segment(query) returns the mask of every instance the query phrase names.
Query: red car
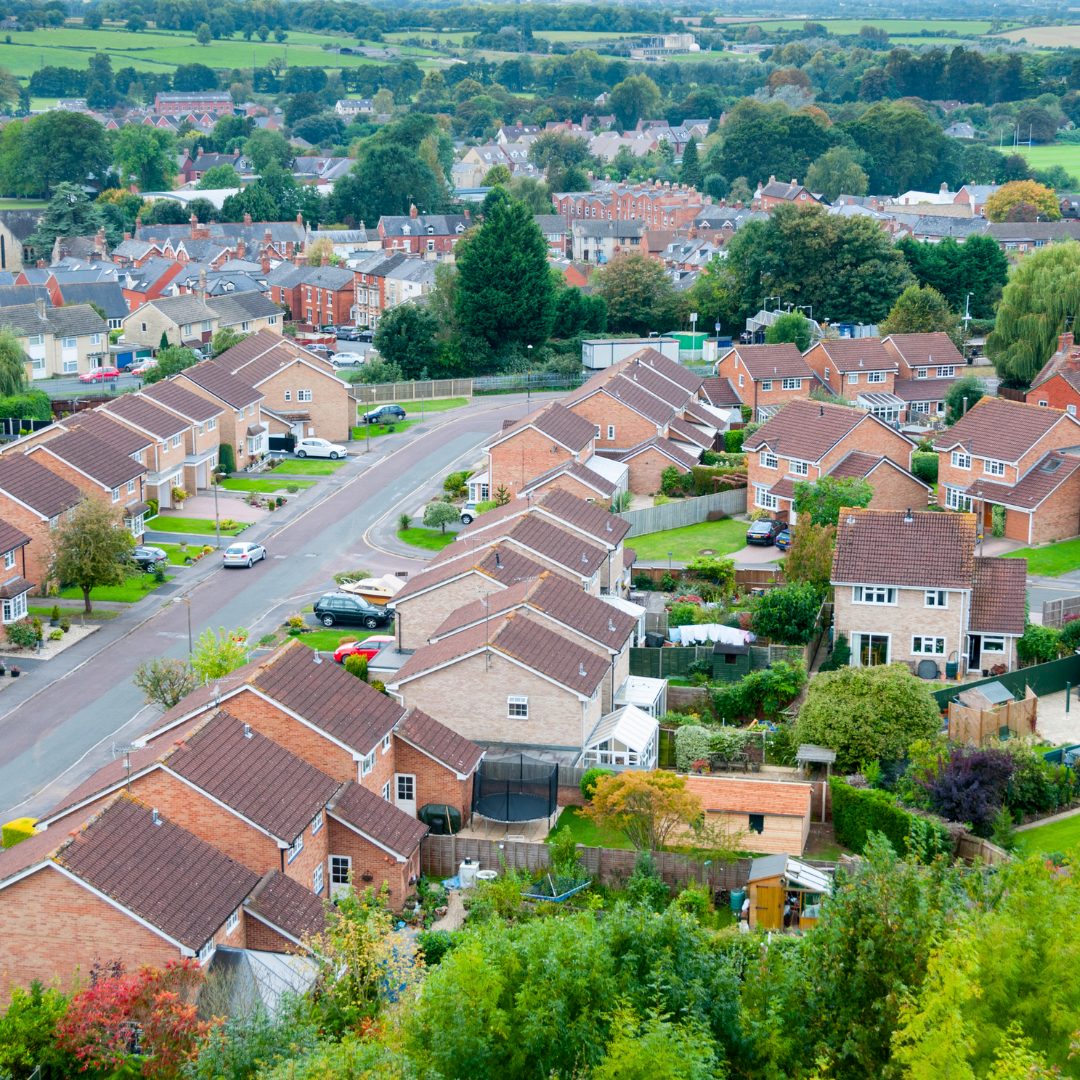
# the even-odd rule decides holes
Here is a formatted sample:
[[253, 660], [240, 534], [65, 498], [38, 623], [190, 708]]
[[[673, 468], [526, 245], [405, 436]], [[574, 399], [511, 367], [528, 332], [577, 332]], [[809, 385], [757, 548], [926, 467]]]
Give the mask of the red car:
[[79, 376], [79, 383], [88, 383], [110, 379], [118, 378], [121, 373], [116, 367], [98, 367]]
[[356, 641], [338, 646], [334, 653], [335, 662], [342, 663], [348, 655], [364, 655], [369, 661], [376, 656], [381, 649], [395, 640], [392, 635], [371, 635], [360, 641]]

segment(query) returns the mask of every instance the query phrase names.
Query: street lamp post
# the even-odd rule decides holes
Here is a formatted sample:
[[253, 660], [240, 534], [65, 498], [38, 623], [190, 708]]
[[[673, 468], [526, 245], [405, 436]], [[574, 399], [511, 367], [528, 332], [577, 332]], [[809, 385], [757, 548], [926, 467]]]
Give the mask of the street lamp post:
[[531, 410], [531, 357], [533, 346], [532, 344], [527, 344], [527, 371], [526, 375], [527, 395], [527, 415]]
[[173, 602], [176, 603], [185, 603], [187, 607], [188, 635], [189, 647], [189, 665], [192, 660], [193, 648], [191, 619], [191, 606], [190, 599], [183, 597], [176, 597]]

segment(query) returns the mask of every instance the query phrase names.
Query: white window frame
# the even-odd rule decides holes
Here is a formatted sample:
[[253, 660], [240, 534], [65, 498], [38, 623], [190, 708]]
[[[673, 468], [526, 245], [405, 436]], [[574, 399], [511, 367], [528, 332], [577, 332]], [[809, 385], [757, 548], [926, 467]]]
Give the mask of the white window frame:
[[946, 486], [946, 507], [950, 509], [957, 510], [964, 512], [970, 512], [971, 506], [971, 497], [965, 495], [962, 488]]
[[[336, 889], [351, 889], [352, 863], [352, 856], [330, 855], [329, 860], [331, 895], [331, 900]], [[335, 880], [341, 878], [344, 870], [344, 880]]]
[[119, 501], [120, 497], [120, 487], [114, 487], [111, 492], [111, 501], [115, 503]]
[[28, 346], [44, 345], [44, 334], [33, 334], [28, 336]]
[[615, 438], [615, 426], [612, 424], [607, 424], [607, 440], [612, 442]]
[[324, 824], [324, 817], [323, 812], [321, 809], [315, 816], [312, 822], [311, 829], [313, 835], [317, 834], [322, 828]]
[[136, 481], [132, 479], [127, 482], [127, 492], [129, 495], [135, 493], [136, 485]]
[[847, 382], [852, 385], [857, 384], [859, 380], [858, 372], [853, 372], [848, 374], [847, 378]]
[[739, 386], [742, 387], [744, 386], [744, 375], [740, 373], [739, 376]]
[[951, 456], [951, 466], [969, 471], [971, 467], [971, 456], [965, 452], [960, 450], [953, 450]]
[[807, 477], [809, 468], [808, 462], [794, 459], [789, 459], [789, 472], [793, 475], [801, 477]]
[[382, 753], [385, 754], [390, 750], [392, 743], [392, 737], [391, 733], [387, 733], [382, 740]]
[[313, 870], [313, 891], [316, 895], [320, 895], [325, 887], [323, 863], [320, 861]]
[[857, 604], [879, 606], [897, 606], [897, 589], [893, 587], [877, 585], [860, 585], [853, 586], [852, 603]]
[[391, 781], [387, 780], [382, 789], [382, 797], [384, 801], [391, 802]]
[[203, 320], [200, 327], [202, 332], [209, 332], [212, 328], [212, 320]]
[[4, 565], [5, 569], [11, 569], [15, 567], [16, 558], [15, 549], [9, 551], [4, 554]]
[[988, 475], [1000, 477], [1004, 477], [1006, 467], [1005, 462], [992, 459], [983, 459], [983, 472]]
[[1004, 636], [983, 636], [981, 644], [981, 651], [984, 653], [1004, 653], [1006, 650]]
[[62, 374], [74, 374], [78, 372], [78, 359], [77, 356], [73, 359], [62, 359]]
[[182, 434], [174, 434], [171, 438], [171, 448], [177, 448], [180, 446], [182, 438]]
[[782, 381], [782, 390], [801, 390], [802, 382], [803, 381], [801, 377], [797, 378], [784, 378]]
[[207, 431], [212, 431], [216, 429], [216, 418], [212, 418], [206, 421], [206, 427]]
[[304, 844], [303, 832], [300, 834], [287, 849], [287, 863], [291, 863], [303, 850]]
[[763, 468], [778, 469], [778, 458], [776, 454], [768, 450], [759, 451], [759, 463]]
[[911, 651], [913, 655], [942, 656], [946, 654], [946, 637], [937, 635], [913, 635]]
[[27, 606], [26, 599], [27, 593], [23, 593], [9, 600], [5, 599], [2, 603], [2, 617], [4, 625], [17, 621], [22, 618], [27, 614]]
[[199, 949], [197, 956], [197, 962], [201, 965], [206, 964], [212, 957], [216, 949], [216, 943], [211, 939]]
[[925, 608], [948, 609], [948, 590], [926, 589], [924, 596], [924, 604]]
[[507, 718], [522, 719], [528, 720], [529, 716], [529, 710], [528, 697], [519, 695], [508, 695], [507, 702]]
[[759, 508], [774, 511], [779, 510], [778, 497], [776, 494], [770, 492], [767, 485], [755, 485], [755, 505]]
[[955, 375], [955, 366], [938, 366], [938, 378], [953, 378]]
[[928, 369], [925, 367], [921, 367], [916, 369], [916, 379], [924, 379], [928, 377]]
[[374, 769], [376, 756], [374, 750], [361, 759], [361, 779], [371, 773]]
[[824, 379], [827, 383], [830, 379], [830, 368], [825, 366], [824, 371]]
[[886, 382], [886, 374], [882, 371], [871, 371], [867, 373], [867, 383], [882, 383]]
[[416, 774], [400, 773], [396, 775], [397, 801], [416, 803]]
[[312, 390], [308, 389], [300, 389], [297, 393], [297, 402], [312, 402]]
[[772, 380], [763, 380], [761, 386], [761, 390], [764, 392], [772, 392]]
[[240, 911], [239, 908], [231, 912], [226, 921], [225, 928], [226, 934], [230, 934], [236, 929], [239, 924], [240, 918]]
[[291, 390], [284, 390], [284, 400], [287, 402], [291, 402], [292, 398], [291, 397]]

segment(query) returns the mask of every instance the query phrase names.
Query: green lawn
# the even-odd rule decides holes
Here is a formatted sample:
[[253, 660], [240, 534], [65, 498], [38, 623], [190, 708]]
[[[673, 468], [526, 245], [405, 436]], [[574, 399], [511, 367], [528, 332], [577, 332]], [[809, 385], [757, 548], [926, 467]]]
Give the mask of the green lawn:
[[420, 414], [422, 410], [426, 416], [426, 413], [444, 411], [468, 404], [468, 399], [463, 397], [440, 399], [422, 402], [412, 401], [399, 403], [406, 412]]
[[[906, 19], [885, 19], [868, 18], [864, 19], [814, 19], [823, 24], [829, 33], [835, 35], [857, 35], [862, 26], [867, 25], [887, 30], [890, 35], [917, 35], [921, 29], [939, 32], [953, 31], [961, 35], [982, 35], [990, 32], [990, 20], [961, 20], [920, 18]], [[802, 27], [804, 20], [778, 19], [752, 20], [764, 30], [779, 28], [793, 29]], [[1017, 25], [1017, 20], [1004, 20], [1004, 26]], [[733, 20], [718, 18], [717, 23], [723, 23]], [[934, 45], [934, 39], [919, 39]], [[739, 18], [740, 23], [751, 20]]]
[[189, 556], [194, 559], [195, 554], [202, 550], [203, 543], [199, 542], [188, 544], [187, 551], [182, 551], [179, 543], [155, 543], [151, 546], [159, 547], [166, 551], [171, 565], [185, 565], [185, 558]]
[[1080, 569], [1080, 539], [1053, 544], [1039, 548], [1026, 548], [1005, 554], [1004, 558], [1026, 558], [1028, 562], [1028, 573], [1032, 575], [1056, 577], [1073, 570]]
[[348, 637], [361, 641], [372, 634], [385, 634], [392, 632], [392, 628], [382, 628], [372, 631], [362, 629], [348, 630], [338, 627], [330, 629], [311, 631], [305, 634], [298, 635], [298, 639], [304, 644], [313, 649], [317, 648], [323, 651], [334, 652], [343, 638]]
[[401, 541], [412, 546], [431, 551], [440, 551], [455, 540], [457, 534], [452, 532], [443, 533], [440, 529], [433, 529], [418, 527], [412, 527], [408, 529], [399, 529], [396, 534]]
[[[159, 586], [152, 575], [141, 574], [129, 578], [123, 586], [98, 587], [91, 590], [91, 601], [110, 601], [128, 603], [134, 603]], [[60, 597], [68, 599], [82, 599], [83, 595], [82, 590], [76, 586], [60, 591]], [[166, 581], [173, 581], [173, 576], [167, 576]]]
[[[182, 517], [163, 517], [159, 515], [144, 520], [147, 530], [195, 535], [207, 535], [216, 536], [216, 525], [214, 520]], [[222, 536], [234, 536], [251, 523], [238, 523], [234, 529], [221, 529]], [[222, 515], [222, 520], [227, 520], [227, 515]]]
[[303, 489], [313, 486], [317, 481], [305, 480], [262, 478], [254, 478], [252, 479], [225, 479], [220, 486], [227, 490], [255, 492], [266, 494], [283, 490], [291, 484]]
[[1080, 814], [1066, 819], [1037, 827], [1018, 834], [1018, 840], [1023, 849], [1028, 852], [1064, 852], [1080, 844]]
[[[351, 430], [351, 437], [353, 441], [365, 441], [368, 437], [373, 438], [390, 433], [399, 433], [421, 422], [418, 416], [416, 419], [400, 421], [391, 425], [382, 424], [362, 425], [355, 426]], [[418, 408], [412, 411], [418, 412]]]
[[296, 475], [307, 476], [327, 476], [331, 475], [345, 464], [344, 460], [333, 461], [326, 459], [308, 459], [293, 459], [285, 460], [273, 470], [274, 474], [290, 476]]
[[697, 557], [703, 549], [715, 551], [719, 556], [744, 548], [748, 523], [728, 519], [720, 522], [706, 522], [686, 527], [638, 536], [626, 543], [636, 551], [638, 560], [649, 561], [667, 560], [669, 551], [674, 562], [686, 562]]
[[571, 806], [564, 809], [560, 814], [556, 828], [570, 830], [578, 843], [586, 846], [630, 849], [632, 845], [621, 832], [610, 830], [601, 830], [591, 821], [583, 815], [581, 807]]
[[1080, 144], [1050, 143], [1029, 148], [1025, 146], [1019, 148], [1018, 152], [1025, 158], [1032, 168], [1044, 169], [1054, 165], [1062, 165], [1072, 176], [1080, 176]]

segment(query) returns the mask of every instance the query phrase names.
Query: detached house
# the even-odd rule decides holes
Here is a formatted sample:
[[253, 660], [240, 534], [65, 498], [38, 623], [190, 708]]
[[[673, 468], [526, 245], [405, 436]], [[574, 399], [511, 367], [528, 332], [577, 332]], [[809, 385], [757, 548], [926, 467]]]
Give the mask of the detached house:
[[974, 515], [844, 508], [840, 515], [831, 577], [835, 597], [834, 632], [848, 636], [853, 667], [902, 662], [923, 679], [943, 678], [946, 664], [958, 653], [961, 673], [1003, 663], [1012, 671], [1016, 663], [1015, 642], [1024, 633], [1027, 560], [975, 557], [976, 521]]
[[851, 400], [885, 420], [896, 420], [905, 406], [903, 400], [894, 393], [894, 383], [899, 376], [900, 360], [884, 348], [880, 338], [822, 339], [808, 350], [804, 358], [807, 364], [829, 388], [835, 394]]
[[810, 393], [820, 382], [793, 342], [771, 345], [736, 345], [718, 364], [716, 380], [709, 380], [709, 401], [714, 396], [728, 398], [722, 379], [738, 397], [739, 401], [752, 409], [753, 418], [759, 421], [766, 420], [788, 401], [797, 398], [808, 398]]
[[938, 332], [922, 334], [894, 334], [882, 340], [883, 348], [898, 361], [899, 367], [893, 386], [893, 393], [906, 403], [901, 407], [902, 419], [912, 420], [916, 414], [932, 418], [945, 414], [945, 398], [952, 385], [964, 372], [965, 360], [947, 334]]
[[221, 444], [229, 443], [235, 448], [236, 468], [240, 470], [268, 449], [268, 426], [261, 418], [261, 405], [264, 395], [239, 377], [233, 375], [212, 361], [204, 361], [184, 370], [170, 380], [184, 389], [211, 402], [215, 407], [224, 408], [219, 421], [219, 438]]
[[1080, 535], [1080, 422], [1068, 412], [996, 398], [983, 398], [957, 423], [944, 431], [934, 445], [938, 453], [939, 503], [951, 509], [975, 510], [983, 529], [991, 528], [994, 505], [1005, 508], [1005, 536], [1028, 545]]
[[747, 453], [748, 481], [755, 507], [772, 511], [776, 518], [795, 524], [794, 483], [815, 480], [828, 475], [866, 477], [875, 489], [872, 507], [886, 509], [925, 505], [932, 489], [909, 472], [914, 443], [871, 413], [860, 409], [805, 400], [792, 400], [743, 443]]

